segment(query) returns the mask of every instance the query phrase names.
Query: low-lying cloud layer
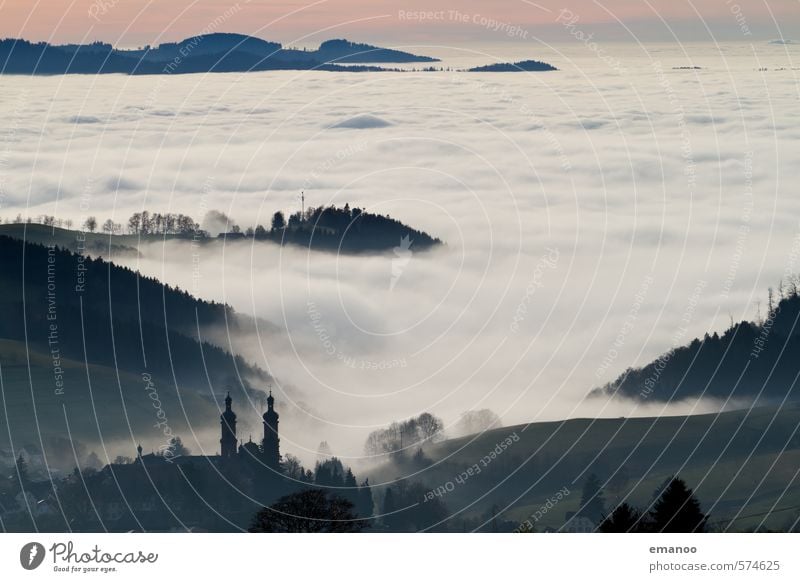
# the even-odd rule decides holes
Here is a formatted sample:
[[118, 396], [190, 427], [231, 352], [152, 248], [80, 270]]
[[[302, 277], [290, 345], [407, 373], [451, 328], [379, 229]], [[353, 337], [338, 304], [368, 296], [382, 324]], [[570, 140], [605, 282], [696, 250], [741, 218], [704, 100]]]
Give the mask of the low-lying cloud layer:
[[[338, 454], [358, 456], [365, 434], [378, 425], [427, 410], [453, 421], [466, 409], [492, 408], [508, 423], [586, 415], [658, 414], [664, 406], [583, 401], [590, 389], [613, 379], [628, 366], [643, 365], [674, 345], [756, 314], [756, 302], [788, 271], [798, 271], [791, 248], [798, 233], [798, 198], [793, 194], [800, 167], [797, 77], [785, 47], [763, 45], [754, 54], [749, 46], [724, 46], [720, 55], [708, 56], [711, 47], [663, 47], [623, 57], [627, 75], [621, 76], [581, 45], [547, 57], [561, 72], [533, 74], [404, 73], [354, 74], [295, 72], [150, 78], [131, 77], [3, 79], [0, 100], [7, 123], [0, 149], [1, 216], [52, 214], [80, 221], [90, 214], [123, 222], [135, 211], [184, 212], [199, 219], [215, 208], [243, 227], [268, 224], [274, 210], [299, 210], [301, 190], [307, 205], [348, 204], [392, 216], [448, 242], [436, 252], [367, 257], [345, 257], [242, 241], [198, 250], [178, 243], [145, 247], [125, 263], [206, 298], [224, 300], [241, 312], [267, 319], [281, 329], [234, 341], [246, 356], [301, 392], [314, 430], [297, 431], [285, 423], [287, 450], [315, 450], [322, 434]], [[670, 405], [669, 413], [714, 410], [716, 402]], [[482, 63], [528, 55], [472, 55]], [[672, 70], [691, 63], [702, 70]]]

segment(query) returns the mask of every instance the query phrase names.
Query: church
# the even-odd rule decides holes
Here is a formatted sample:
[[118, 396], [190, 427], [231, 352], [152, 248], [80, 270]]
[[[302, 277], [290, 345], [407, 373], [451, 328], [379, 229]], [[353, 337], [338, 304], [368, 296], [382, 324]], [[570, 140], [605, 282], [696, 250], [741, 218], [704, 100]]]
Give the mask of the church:
[[91, 488], [97, 516], [106, 527], [114, 531], [142, 530], [151, 531], [183, 531], [188, 528], [195, 528], [199, 531], [240, 531], [247, 527], [257, 509], [269, 505], [282, 496], [306, 487], [306, 482], [287, 474], [282, 466], [279, 432], [279, 415], [275, 408], [275, 399], [270, 391], [266, 400], [267, 408], [262, 416], [263, 438], [258, 442], [241, 442], [237, 436], [237, 417], [230, 392], [224, 398], [224, 409], [220, 415], [220, 449], [213, 455], [173, 455], [156, 452], [144, 454], [141, 445], [137, 445], [137, 455], [133, 462], [108, 464], [93, 478]]
[[267, 411], [262, 415], [263, 425], [263, 438], [260, 445], [251, 441], [242, 445], [237, 439], [236, 429], [237, 417], [232, 408], [232, 399], [229, 391], [225, 399], [225, 410], [220, 417], [221, 430], [220, 449], [220, 456], [224, 459], [231, 459], [239, 457], [248, 457], [254, 459], [260, 459], [267, 467], [278, 468], [281, 461], [278, 431], [279, 416], [274, 407], [274, 398], [270, 389], [267, 401]]
[[225, 399], [225, 411], [220, 415], [221, 435], [219, 456], [209, 456], [189, 455], [172, 457], [168, 455], [152, 453], [143, 455], [141, 444], [137, 448], [137, 454], [135, 462], [140, 464], [165, 463], [184, 465], [194, 463], [201, 460], [216, 465], [229, 467], [240, 461], [257, 464], [279, 473], [281, 460], [279, 432], [279, 415], [275, 409], [275, 400], [270, 389], [267, 401], [267, 411], [262, 415], [263, 431], [263, 438], [260, 443], [253, 442], [251, 438], [247, 443], [238, 440], [237, 433], [237, 416], [232, 407], [232, 399], [229, 391]]

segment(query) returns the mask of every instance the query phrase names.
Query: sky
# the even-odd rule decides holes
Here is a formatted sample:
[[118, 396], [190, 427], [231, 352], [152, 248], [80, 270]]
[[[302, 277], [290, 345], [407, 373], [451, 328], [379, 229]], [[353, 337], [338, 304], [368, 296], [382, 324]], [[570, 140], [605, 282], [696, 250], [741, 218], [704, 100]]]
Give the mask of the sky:
[[236, 2], [209, 0], [0, 0], [0, 36], [58, 42], [107, 41], [121, 48], [179, 40], [212, 28], [219, 31], [244, 33], [299, 46], [312, 46], [327, 38], [344, 36], [357, 41], [391, 44], [415, 43], [462, 44], [472, 41], [528, 41], [539, 38], [551, 41], [574, 40], [574, 30], [563, 26], [568, 21], [605, 40], [636, 41], [762, 40], [800, 37], [800, 4], [795, 0], [615, 0], [596, 1], [582, 0], [480, 0], [409, 0], [382, 2], [363, 0], [240, 0]]

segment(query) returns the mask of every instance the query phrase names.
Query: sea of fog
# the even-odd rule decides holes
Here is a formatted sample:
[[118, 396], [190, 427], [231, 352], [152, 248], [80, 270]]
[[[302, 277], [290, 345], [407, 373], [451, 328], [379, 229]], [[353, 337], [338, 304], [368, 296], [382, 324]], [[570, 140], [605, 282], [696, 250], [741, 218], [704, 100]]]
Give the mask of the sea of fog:
[[387, 256], [351, 257], [245, 243], [199, 248], [186, 244], [151, 244], [124, 264], [208, 299], [226, 301], [241, 313], [269, 320], [254, 336], [230, 338], [245, 356], [277, 377], [275, 389], [288, 412], [301, 397], [317, 431], [299, 431], [282, 425], [284, 450], [315, 450], [322, 434], [339, 455], [358, 455], [366, 432], [394, 420], [430, 410], [451, 422], [468, 409], [492, 408], [506, 424], [571, 417], [668, 414], [719, 410], [719, 402], [625, 403], [584, 399], [590, 390], [682, 343], [764, 312], [767, 289], [800, 268], [800, 153], [799, 46], [761, 43], [735, 45], [563, 45], [548, 47], [517, 43], [486, 47], [414, 47], [415, 52], [446, 57], [441, 66], [452, 68], [532, 58], [548, 61], [561, 70], [547, 73], [473, 74], [455, 71], [358, 74], [303, 71], [146, 77], [0, 77], [0, 217], [51, 214], [80, 223], [89, 214], [123, 223], [135, 211], [184, 212], [200, 218], [211, 209], [222, 211], [243, 227], [269, 223], [272, 212], [299, 210], [301, 190], [307, 206], [347, 203], [396, 218], [445, 240], [446, 246], [432, 253], [398, 251]]

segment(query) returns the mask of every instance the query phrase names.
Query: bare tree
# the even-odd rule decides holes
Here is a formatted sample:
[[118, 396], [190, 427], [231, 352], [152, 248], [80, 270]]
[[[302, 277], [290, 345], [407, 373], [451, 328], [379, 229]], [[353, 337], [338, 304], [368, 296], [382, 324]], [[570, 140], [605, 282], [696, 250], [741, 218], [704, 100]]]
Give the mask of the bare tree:
[[429, 413], [425, 412], [420, 415], [416, 420], [419, 436], [423, 441], [436, 440], [442, 436], [443, 424], [440, 419]]
[[[455, 424], [452, 430], [453, 436], [465, 436], [471, 434], [476, 434], [488, 430], [501, 427], [502, 423], [498, 415], [489, 409], [481, 409], [479, 410], [471, 410], [463, 413], [459, 419]], [[448, 428], [448, 435], [451, 431]]]

